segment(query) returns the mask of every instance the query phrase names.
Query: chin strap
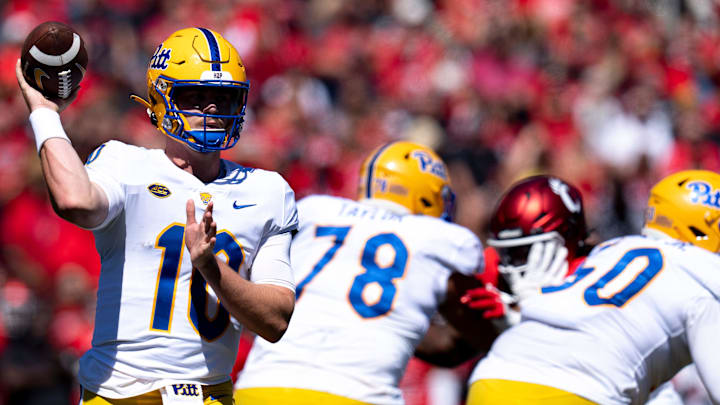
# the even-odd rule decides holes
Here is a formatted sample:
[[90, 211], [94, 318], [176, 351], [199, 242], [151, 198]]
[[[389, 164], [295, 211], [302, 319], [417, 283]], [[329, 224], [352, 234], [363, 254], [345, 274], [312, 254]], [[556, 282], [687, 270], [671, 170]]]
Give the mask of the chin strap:
[[154, 112], [152, 112], [151, 108], [151, 104], [146, 100], [141, 97], [141, 96], [134, 94], [130, 93], [130, 99], [139, 103], [144, 106], [152, 124], [156, 127], [158, 125], [158, 121], [156, 116]]

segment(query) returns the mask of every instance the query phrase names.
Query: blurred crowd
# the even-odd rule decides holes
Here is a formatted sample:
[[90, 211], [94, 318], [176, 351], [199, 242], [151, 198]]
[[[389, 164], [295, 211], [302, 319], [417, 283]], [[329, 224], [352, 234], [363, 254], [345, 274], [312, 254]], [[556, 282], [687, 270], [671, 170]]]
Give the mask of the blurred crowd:
[[[300, 198], [313, 192], [355, 197], [359, 165], [372, 149], [388, 140], [407, 139], [433, 146], [447, 161], [457, 199], [457, 221], [484, 238], [489, 216], [502, 191], [518, 178], [537, 173], [552, 173], [582, 188], [595, 241], [639, 230], [649, 187], [662, 176], [679, 169], [698, 168], [720, 171], [720, 7], [712, 0], [229, 0], [5, 0], [0, 3], [0, 345], [0, 404], [65, 404], [78, 395], [73, 376], [76, 360], [90, 345], [99, 262], [90, 233], [59, 220], [49, 204], [25, 110], [13, 72], [25, 36], [40, 22], [54, 20], [70, 23], [83, 36], [91, 59], [77, 101], [63, 113], [64, 124], [82, 158], [110, 138], [152, 148], [165, 140], [151, 125], [143, 108], [129, 100], [129, 93], [146, 93], [145, 68], [156, 46], [173, 31], [188, 26], [204, 26], [218, 31], [236, 46], [247, 68], [251, 86], [247, 120], [238, 146], [223, 153], [226, 159], [282, 173]], [[405, 384], [409, 405], [432, 403], [433, 394], [445, 399], [462, 389], [457, 377], [463, 371], [436, 370], [413, 362]], [[439, 394], [422, 385], [430, 376], [440, 383]]]

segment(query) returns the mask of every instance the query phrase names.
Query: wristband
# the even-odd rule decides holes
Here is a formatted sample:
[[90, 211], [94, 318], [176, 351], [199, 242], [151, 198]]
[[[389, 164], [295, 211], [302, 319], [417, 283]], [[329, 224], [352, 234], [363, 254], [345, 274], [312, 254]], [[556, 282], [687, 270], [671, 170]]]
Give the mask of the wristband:
[[45, 108], [40, 108], [33, 111], [29, 116], [29, 120], [33, 130], [36, 142], [37, 150], [39, 154], [44, 142], [51, 138], [61, 138], [71, 142], [64, 130], [61, 123], [59, 114], [51, 109]]

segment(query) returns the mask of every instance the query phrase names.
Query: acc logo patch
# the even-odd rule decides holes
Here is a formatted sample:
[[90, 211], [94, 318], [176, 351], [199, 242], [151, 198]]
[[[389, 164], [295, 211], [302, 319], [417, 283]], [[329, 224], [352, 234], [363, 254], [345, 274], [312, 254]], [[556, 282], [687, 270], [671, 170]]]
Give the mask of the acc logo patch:
[[171, 193], [167, 186], [157, 183], [153, 183], [155, 184], [152, 184], [147, 187], [150, 193], [159, 198], [165, 198], [172, 194]]
[[203, 204], [207, 205], [210, 201], [212, 199], [212, 195], [209, 193], [205, 192], [201, 192], [200, 194], [200, 198], [203, 203]]

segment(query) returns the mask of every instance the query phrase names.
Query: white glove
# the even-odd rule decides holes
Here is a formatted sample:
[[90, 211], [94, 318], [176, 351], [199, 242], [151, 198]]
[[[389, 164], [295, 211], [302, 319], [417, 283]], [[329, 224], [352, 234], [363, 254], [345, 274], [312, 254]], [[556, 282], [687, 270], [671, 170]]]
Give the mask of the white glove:
[[527, 265], [522, 275], [520, 272], [511, 272], [508, 280], [513, 293], [518, 299], [519, 303], [530, 297], [540, 294], [540, 288], [547, 285], [558, 285], [568, 273], [568, 264], [567, 260], [568, 252], [567, 248], [558, 240], [548, 240], [550, 241], [537, 242], [532, 245], [529, 251]]

